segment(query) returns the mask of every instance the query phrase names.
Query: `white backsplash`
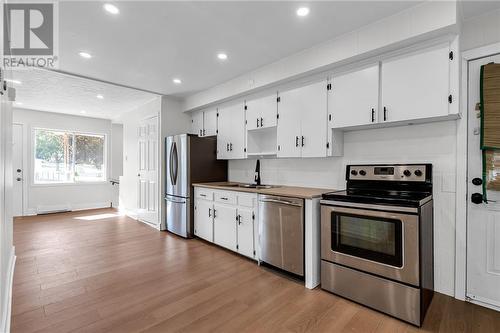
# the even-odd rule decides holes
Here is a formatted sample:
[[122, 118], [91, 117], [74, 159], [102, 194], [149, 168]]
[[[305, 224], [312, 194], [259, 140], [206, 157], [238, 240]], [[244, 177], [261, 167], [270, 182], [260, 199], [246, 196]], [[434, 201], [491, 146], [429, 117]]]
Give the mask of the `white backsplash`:
[[[433, 170], [435, 233], [435, 286], [437, 291], [450, 295], [454, 295], [455, 230], [456, 140], [456, 121], [444, 121], [435, 123], [348, 132], [344, 133], [344, 157], [297, 159], [261, 159], [261, 178], [263, 184], [274, 184], [339, 189], [345, 189], [345, 165], [350, 164], [395, 163], [433, 163]], [[253, 182], [255, 167], [255, 159], [229, 161], [229, 177], [230, 181]]]

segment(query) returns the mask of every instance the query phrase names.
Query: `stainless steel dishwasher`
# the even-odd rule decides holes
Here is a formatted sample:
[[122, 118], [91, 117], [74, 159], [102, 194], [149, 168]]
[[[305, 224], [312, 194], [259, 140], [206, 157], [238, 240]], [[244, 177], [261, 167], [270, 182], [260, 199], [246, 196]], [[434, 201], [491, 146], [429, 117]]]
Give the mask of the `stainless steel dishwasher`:
[[260, 260], [266, 263], [281, 269], [303, 277], [304, 275], [304, 199], [266, 195], [259, 195], [259, 219], [261, 254]]

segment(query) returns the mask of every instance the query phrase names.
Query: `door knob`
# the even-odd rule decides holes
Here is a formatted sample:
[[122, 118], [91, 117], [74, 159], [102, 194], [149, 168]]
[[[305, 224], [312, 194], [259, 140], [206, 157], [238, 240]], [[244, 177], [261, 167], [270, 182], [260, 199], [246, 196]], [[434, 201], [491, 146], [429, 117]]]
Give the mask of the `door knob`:
[[472, 180], [472, 184], [477, 186], [482, 185], [482, 179], [480, 178], [475, 178]]
[[471, 202], [475, 204], [479, 204], [483, 203], [483, 195], [480, 193], [473, 193], [471, 196]]
[[18, 182], [22, 180], [22, 178], [18, 177], [16, 179]]
[[23, 171], [20, 169], [15, 170], [19, 173], [21, 173]]

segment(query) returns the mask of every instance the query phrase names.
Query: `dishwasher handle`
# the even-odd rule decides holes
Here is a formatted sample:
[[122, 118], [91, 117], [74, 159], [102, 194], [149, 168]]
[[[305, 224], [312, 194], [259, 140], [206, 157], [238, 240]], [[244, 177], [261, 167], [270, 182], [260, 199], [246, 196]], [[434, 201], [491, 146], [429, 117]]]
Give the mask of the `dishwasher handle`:
[[297, 203], [296, 203], [289, 201], [274, 199], [260, 199], [261, 202], [265, 202], [281, 204], [293, 206], [297, 207], [301, 207], [304, 205]]

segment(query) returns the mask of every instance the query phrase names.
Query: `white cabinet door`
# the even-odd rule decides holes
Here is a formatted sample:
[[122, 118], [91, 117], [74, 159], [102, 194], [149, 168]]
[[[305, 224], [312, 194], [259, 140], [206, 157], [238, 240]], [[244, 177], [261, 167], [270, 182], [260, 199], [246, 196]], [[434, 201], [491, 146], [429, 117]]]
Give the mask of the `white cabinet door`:
[[448, 115], [449, 104], [448, 99], [450, 89], [449, 84], [450, 61], [449, 56], [449, 45], [447, 44], [415, 54], [382, 62], [381, 81], [382, 110], [379, 111], [379, 122], [400, 121]]
[[212, 136], [216, 135], [217, 127], [217, 109], [215, 108], [211, 108], [213, 109], [208, 109], [204, 111], [204, 129], [203, 127], [204, 132], [204, 136]]
[[264, 128], [276, 126], [277, 105], [276, 94], [271, 95], [246, 101], [246, 111], [247, 129], [251, 130], [259, 128]]
[[379, 95], [379, 64], [360, 70], [342, 75], [333, 77], [328, 95], [328, 112], [331, 125], [332, 128], [339, 128], [363, 125], [377, 122]]
[[231, 125], [233, 112], [238, 112], [239, 105], [226, 106], [228, 107], [219, 108], [219, 117], [217, 117], [217, 126], [218, 130], [217, 137], [217, 159], [229, 159], [229, 139], [232, 132]]
[[231, 113], [231, 127], [229, 130], [229, 159], [241, 159], [246, 157], [245, 149], [246, 147], [245, 114], [243, 104], [238, 104], [236, 109]]
[[192, 120], [191, 133], [199, 136], [203, 136], [203, 127], [204, 129], [203, 120], [204, 116], [203, 111], [197, 111], [192, 114]]
[[236, 207], [224, 205], [225, 204], [214, 204], [214, 239], [214, 243], [221, 246], [236, 252], [237, 239], [236, 222], [237, 211]]
[[302, 148], [301, 153], [301, 157], [325, 157], [327, 152], [327, 84], [326, 80], [320, 82], [305, 86], [298, 89], [298, 95], [304, 106], [301, 112], [301, 144]]
[[195, 201], [194, 224], [194, 234], [199, 237], [211, 242], [213, 242], [213, 202], [204, 200], [198, 199]]
[[238, 219], [237, 236], [238, 252], [241, 254], [254, 259], [255, 252], [254, 239], [254, 214], [253, 209], [248, 208], [244, 208], [238, 207]]
[[280, 102], [278, 104], [278, 112], [279, 116], [277, 130], [277, 142], [278, 148], [277, 157], [301, 157], [301, 113], [306, 108], [306, 104], [302, 102], [302, 97], [300, 92], [300, 88], [279, 93]]

